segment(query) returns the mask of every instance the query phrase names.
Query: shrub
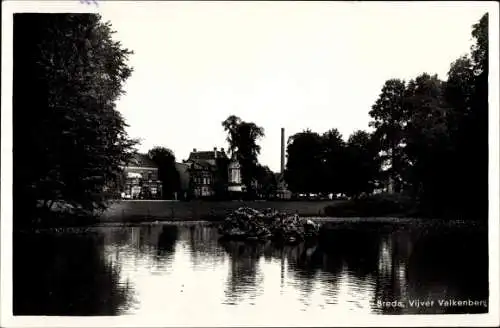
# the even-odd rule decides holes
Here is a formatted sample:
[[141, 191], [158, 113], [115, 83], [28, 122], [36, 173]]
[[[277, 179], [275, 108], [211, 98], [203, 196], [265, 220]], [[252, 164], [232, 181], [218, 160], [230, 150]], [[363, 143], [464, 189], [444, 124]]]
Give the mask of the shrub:
[[408, 216], [416, 213], [415, 208], [415, 204], [410, 197], [402, 194], [377, 194], [355, 199], [335, 205], [330, 205], [325, 208], [325, 213], [327, 216], [338, 217], [356, 217], [379, 216], [394, 216], [398, 217], [403, 216]]

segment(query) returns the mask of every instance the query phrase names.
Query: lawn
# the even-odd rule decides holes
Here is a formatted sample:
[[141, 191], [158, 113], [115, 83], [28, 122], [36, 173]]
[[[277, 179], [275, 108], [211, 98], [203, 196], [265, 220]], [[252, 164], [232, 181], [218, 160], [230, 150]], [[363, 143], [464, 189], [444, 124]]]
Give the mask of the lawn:
[[322, 201], [197, 201], [169, 201], [125, 200], [125, 201], [115, 201], [101, 217], [101, 222], [130, 222], [164, 220], [189, 220], [220, 219], [233, 210], [243, 206], [247, 206], [256, 209], [271, 208], [282, 211], [297, 213], [302, 216], [325, 216], [325, 208], [328, 206], [334, 206], [345, 201], [332, 200]]

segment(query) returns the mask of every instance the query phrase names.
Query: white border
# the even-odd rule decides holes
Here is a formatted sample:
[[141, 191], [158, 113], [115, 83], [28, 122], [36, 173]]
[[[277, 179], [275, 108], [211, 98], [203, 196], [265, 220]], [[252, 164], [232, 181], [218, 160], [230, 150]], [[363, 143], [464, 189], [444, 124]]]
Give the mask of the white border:
[[[138, 320], [133, 317], [12, 317], [12, 273], [11, 269], [12, 261], [12, 219], [12, 102], [12, 34], [13, 28], [12, 13], [20, 12], [99, 12], [99, 6], [84, 4], [76, 1], [2, 1], [2, 68], [1, 159], [1, 289], [0, 327], [38, 327], [42, 326], [61, 327], [94, 327], [111, 326], [115, 327], [152, 326], [233, 326], [237, 325], [254, 326], [258, 325], [271, 326], [275, 325], [284, 326], [364, 326], [368, 325], [399, 326], [499, 326], [499, 318], [499, 242], [498, 238], [499, 232], [499, 112], [499, 54], [498, 49], [499, 25], [494, 23], [499, 21], [498, 2], [441, 2], [440, 6], [470, 6], [483, 7], [489, 12], [490, 29], [489, 33], [490, 39], [489, 124], [489, 198], [489, 225], [490, 289], [489, 314], [481, 315], [414, 315], [365, 317], [353, 316], [333, 317], [326, 321], [318, 322], [309, 317], [309, 320], [289, 322], [287, 318], [261, 317], [222, 317], [190, 316], [179, 322], [159, 322], [153, 318], [147, 321], [142, 318]], [[423, 2], [412, 2], [411, 6], [419, 6]], [[380, 3], [362, 3], [362, 5], [380, 5]], [[396, 6], [408, 5], [410, 4], [398, 2]]]

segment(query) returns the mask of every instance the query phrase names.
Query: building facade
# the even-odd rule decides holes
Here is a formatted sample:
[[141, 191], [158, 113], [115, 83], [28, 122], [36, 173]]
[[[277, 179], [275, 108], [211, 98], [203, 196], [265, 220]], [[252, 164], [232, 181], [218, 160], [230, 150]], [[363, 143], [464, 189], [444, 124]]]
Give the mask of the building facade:
[[138, 153], [134, 155], [131, 161], [123, 169], [124, 178], [121, 189], [121, 198], [126, 199], [161, 199], [162, 195], [162, 184], [158, 177], [158, 167], [151, 161], [147, 155]]
[[[183, 164], [188, 167], [187, 171], [189, 175], [189, 189], [193, 198], [204, 198], [216, 196], [217, 188], [227, 188], [226, 191], [235, 192], [241, 192], [243, 189], [241, 183], [241, 171], [239, 163], [233, 159], [230, 161], [223, 148], [219, 149], [215, 148], [211, 151], [200, 151], [193, 149], [188, 158]], [[227, 183], [225, 177], [221, 176], [221, 167], [222, 163], [227, 163]]]

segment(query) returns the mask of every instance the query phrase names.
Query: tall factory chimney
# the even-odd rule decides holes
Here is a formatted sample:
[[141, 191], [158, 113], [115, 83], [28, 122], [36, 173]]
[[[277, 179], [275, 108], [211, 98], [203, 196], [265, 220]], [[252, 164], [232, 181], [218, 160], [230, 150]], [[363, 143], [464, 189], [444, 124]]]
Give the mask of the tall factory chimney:
[[285, 129], [283, 128], [281, 128], [281, 173], [284, 173], [285, 169]]

